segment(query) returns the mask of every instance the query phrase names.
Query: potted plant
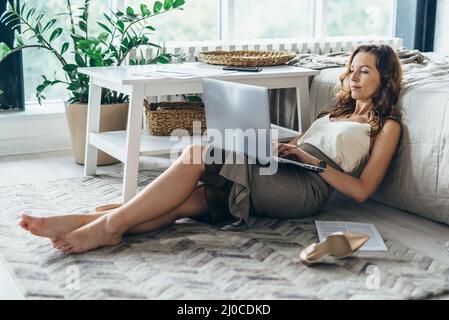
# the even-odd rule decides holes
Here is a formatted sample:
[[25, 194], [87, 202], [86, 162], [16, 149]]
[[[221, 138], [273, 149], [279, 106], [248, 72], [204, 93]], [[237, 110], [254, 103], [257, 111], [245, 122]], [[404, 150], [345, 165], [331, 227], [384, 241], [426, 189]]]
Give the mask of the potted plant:
[[[174, 60], [185, 61], [185, 55], [181, 54], [177, 55], [167, 53], [164, 48], [150, 41], [150, 34], [156, 29], [146, 23], [152, 17], [182, 8], [185, 0], [175, 0], [155, 1], [151, 8], [146, 4], [141, 4], [138, 10], [128, 6], [124, 12], [117, 10], [103, 13], [103, 21], [96, 21], [102, 31], [95, 35], [91, 34], [88, 22], [90, 0], [84, 0], [83, 6], [79, 8], [73, 8], [71, 0], [67, 0], [67, 12], [47, 19], [45, 12], [37, 12], [36, 7], [25, 2], [20, 7], [10, 4], [0, 18], [0, 22], [12, 26], [15, 30], [15, 44], [11, 49], [4, 43], [0, 43], [0, 63], [8, 56], [20, 50], [32, 48], [43, 49], [56, 57], [65, 75], [65, 79], [49, 79], [43, 75], [43, 81], [36, 89], [36, 96], [40, 105], [45, 96], [44, 92], [48, 87], [56, 85], [65, 85], [71, 96], [66, 103], [66, 112], [76, 163], [84, 164], [85, 141], [89, 84], [89, 77], [78, 72], [79, 67], [119, 66], [127, 63], [131, 65], [142, 64], [169, 63]], [[102, 99], [100, 131], [126, 130], [126, 125], [128, 105], [128, 96], [109, 90], [104, 89], [102, 93]], [[149, 58], [129, 59], [130, 51], [146, 46], [156, 48], [156, 54]], [[116, 159], [100, 151], [98, 159], [98, 165], [117, 163]], [[55, 41], [65, 32], [70, 34], [70, 41], [63, 42], [58, 48]], [[70, 20], [69, 30], [64, 30], [59, 22], [60, 17], [66, 17]]]

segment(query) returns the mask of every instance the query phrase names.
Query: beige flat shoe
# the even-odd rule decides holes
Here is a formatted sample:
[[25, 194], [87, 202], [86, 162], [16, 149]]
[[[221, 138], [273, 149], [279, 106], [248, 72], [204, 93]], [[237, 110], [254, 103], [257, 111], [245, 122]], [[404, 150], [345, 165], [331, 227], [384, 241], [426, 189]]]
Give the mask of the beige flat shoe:
[[319, 262], [320, 258], [328, 254], [329, 255], [338, 258], [344, 258], [354, 253], [368, 241], [369, 237], [370, 236], [348, 232], [337, 232], [327, 236], [325, 240], [320, 243], [315, 243], [303, 249], [300, 254], [300, 261], [307, 266], [309, 266], [315, 263]]
[[102, 212], [114, 209], [119, 207], [123, 205], [124, 204], [118, 203], [116, 204], [109, 204], [105, 205], [95, 208], [95, 212]]

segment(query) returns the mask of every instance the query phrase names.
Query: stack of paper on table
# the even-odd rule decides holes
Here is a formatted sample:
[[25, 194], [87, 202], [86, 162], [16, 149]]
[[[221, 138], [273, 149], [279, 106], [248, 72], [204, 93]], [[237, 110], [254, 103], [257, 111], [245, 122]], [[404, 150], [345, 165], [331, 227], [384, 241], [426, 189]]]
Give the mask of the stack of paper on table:
[[170, 79], [190, 79], [202, 77], [208, 77], [221, 75], [230, 73], [234, 73], [237, 71], [227, 71], [219, 69], [198, 68], [188, 67], [177, 67], [175, 68], [161, 68], [159, 69], [140, 72], [135, 72], [131, 74], [134, 76], [139, 76], [159, 78]]

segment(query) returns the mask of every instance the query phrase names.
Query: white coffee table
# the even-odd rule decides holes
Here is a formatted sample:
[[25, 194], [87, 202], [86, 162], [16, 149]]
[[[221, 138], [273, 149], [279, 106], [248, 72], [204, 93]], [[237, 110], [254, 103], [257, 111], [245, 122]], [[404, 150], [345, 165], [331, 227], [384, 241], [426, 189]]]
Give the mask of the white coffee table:
[[[265, 67], [261, 73], [239, 72], [209, 76], [207, 75], [220, 72], [223, 67], [199, 63], [186, 63], [180, 64], [109, 67], [79, 68], [79, 72], [90, 76], [86, 142], [85, 165], [84, 172], [85, 176], [97, 174], [97, 149], [102, 150], [124, 163], [124, 174], [122, 200], [126, 202], [136, 195], [139, 160], [139, 155], [156, 155], [169, 154], [174, 145], [179, 146], [179, 141], [174, 141], [168, 136], [153, 136], [144, 133], [142, 126], [144, 97], [153, 96], [196, 93], [202, 93], [202, 78], [206, 76], [218, 79], [262, 86], [270, 89], [285, 88], [296, 88], [298, 108], [298, 124], [299, 132], [285, 128], [274, 126], [280, 129], [279, 134], [279, 142], [291, 139], [309, 127], [309, 76], [318, 75], [319, 71], [284, 65], [285, 66]], [[127, 127], [127, 131], [99, 132], [101, 93], [101, 88], [108, 88], [126, 94], [130, 96]], [[155, 71], [161, 74], [171, 74], [194, 69], [201, 73], [201, 77], [178, 79], [155, 76]], [[203, 141], [200, 136], [193, 136], [182, 145], [182, 149], [194, 141]]]

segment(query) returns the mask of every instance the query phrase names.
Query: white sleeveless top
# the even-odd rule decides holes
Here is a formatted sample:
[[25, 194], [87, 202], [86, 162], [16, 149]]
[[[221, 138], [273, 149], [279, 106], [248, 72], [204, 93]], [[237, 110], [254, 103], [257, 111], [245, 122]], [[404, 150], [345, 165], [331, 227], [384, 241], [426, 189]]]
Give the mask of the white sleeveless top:
[[341, 167], [345, 173], [351, 173], [364, 159], [369, 153], [371, 139], [369, 134], [371, 129], [371, 125], [367, 123], [363, 123], [352, 121], [331, 121], [329, 114], [314, 121], [310, 127], [302, 137], [297, 142], [298, 147], [302, 143], [308, 143], [316, 147]]

